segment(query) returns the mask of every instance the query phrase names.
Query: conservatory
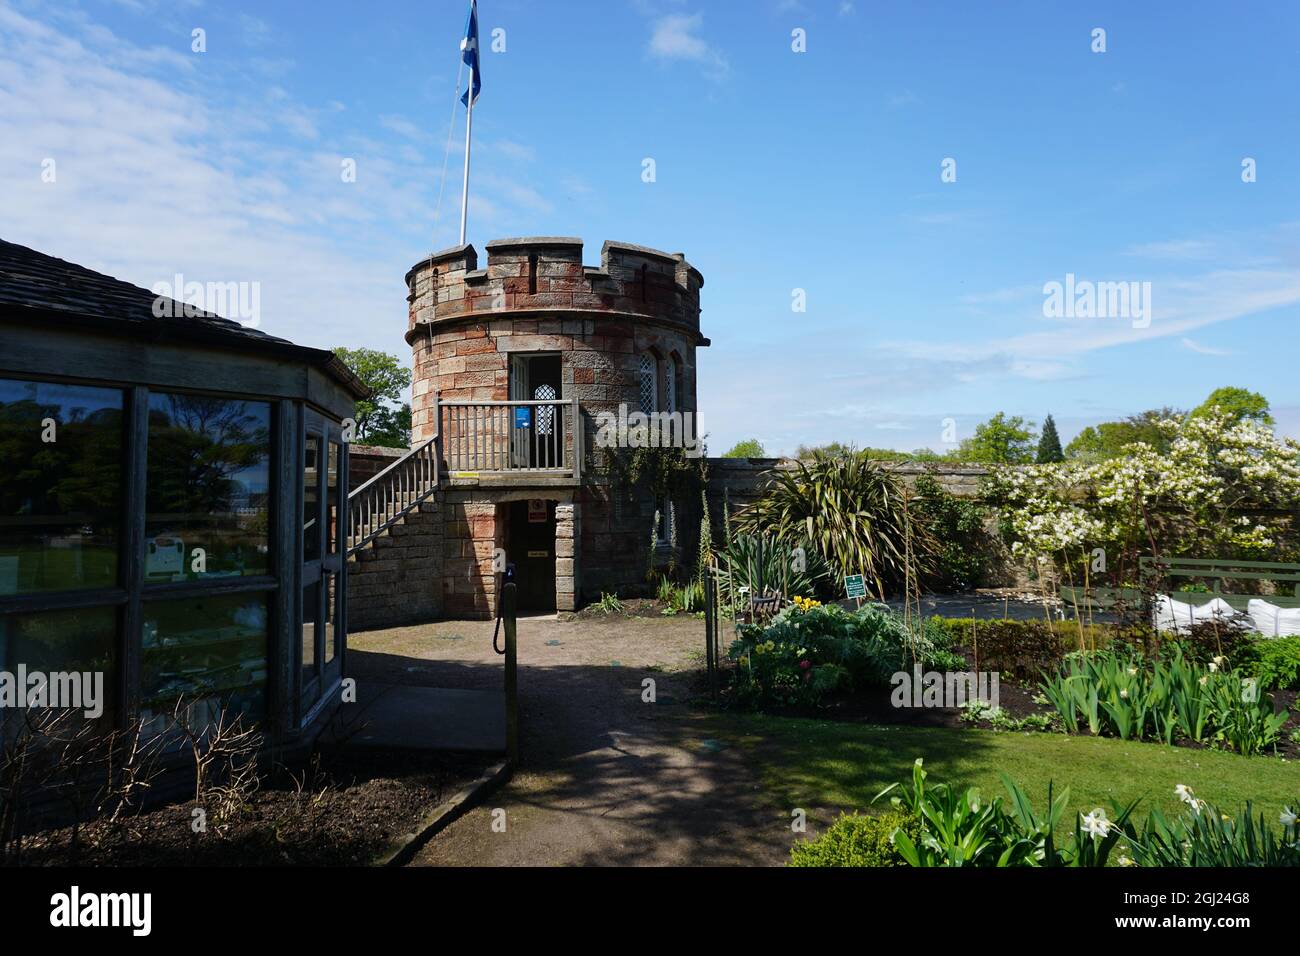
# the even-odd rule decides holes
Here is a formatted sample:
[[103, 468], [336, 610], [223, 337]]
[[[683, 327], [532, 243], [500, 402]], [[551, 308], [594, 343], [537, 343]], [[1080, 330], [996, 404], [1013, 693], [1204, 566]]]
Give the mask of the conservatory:
[[218, 714], [239, 715], [280, 741], [305, 738], [338, 699], [346, 644], [343, 534], [348, 482], [343, 424], [367, 390], [332, 353], [303, 347], [22, 246], [0, 241], [0, 672], [103, 674], [105, 720], [163, 726], [178, 708], [201, 723]]

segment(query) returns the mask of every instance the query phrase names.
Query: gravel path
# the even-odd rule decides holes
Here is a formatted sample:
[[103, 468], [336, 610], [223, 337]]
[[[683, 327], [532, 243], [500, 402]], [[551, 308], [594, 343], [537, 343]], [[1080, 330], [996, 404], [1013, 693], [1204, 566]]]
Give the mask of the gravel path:
[[[689, 705], [702, 665], [703, 623], [695, 618], [558, 621], [533, 617], [519, 622], [519, 685], [521, 712], [521, 765], [510, 783], [434, 838], [417, 857], [414, 865], [773, 865], [785, 862], [792, 839], [789, 814], [766, 797], [740, 753], [710, 738], [707, 715]], [[440, 622], [429, 625], [356, 634], [349, 637], [349, 669], [353, 676], [442, 686], [500, 688], [503, 669], [491, 646], [491, 622]], [[643, 702], [643, 679], [655, 680], [656, 703]]]

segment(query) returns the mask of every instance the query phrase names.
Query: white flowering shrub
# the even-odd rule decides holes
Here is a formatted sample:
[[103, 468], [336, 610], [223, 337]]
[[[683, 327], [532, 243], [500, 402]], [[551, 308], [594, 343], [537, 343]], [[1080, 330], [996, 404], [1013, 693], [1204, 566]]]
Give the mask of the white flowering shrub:
[[988, 492], [1001, 511], [1003, 528], [1014, 553], [1027, 557], [1078, 560], [1097, 547], [1114, 556], [1146, 552], [1214, 557], [1282, 557], [1293, 544], [1291, 522], [1286, 517], [1258, 518], [1270, 510], [1294, 510], [1300, 497], [1300, 442], [1276, 436], [1269, 426], [1248, 420], [1236, 422], [1219, 410], [1206, 416], [1160, 422], [1173, 439], [1168, 453], [1160, 453], [1145, 443], [1131, 444], [1124, 457], [1093, 463], [1069, 462], [1059, 464], [999, 468], [991, 475]]

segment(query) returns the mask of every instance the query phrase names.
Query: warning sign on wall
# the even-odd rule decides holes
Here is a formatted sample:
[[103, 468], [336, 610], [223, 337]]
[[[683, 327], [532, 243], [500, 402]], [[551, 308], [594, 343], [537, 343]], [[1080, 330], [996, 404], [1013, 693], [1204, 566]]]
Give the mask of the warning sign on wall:
[[530, 499], [528, 503], [528, 521], [531, 523], [545, 523], [548, 518], [547, 500], [543, 499]]

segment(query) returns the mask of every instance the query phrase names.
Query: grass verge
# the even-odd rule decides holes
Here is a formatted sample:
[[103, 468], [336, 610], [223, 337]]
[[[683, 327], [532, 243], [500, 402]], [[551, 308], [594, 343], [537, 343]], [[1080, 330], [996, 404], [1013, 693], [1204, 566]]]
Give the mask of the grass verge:
[[1173, 788], [1180, 783], [1190, 786], [1198, 796], [1232, 813], [1249, 799], [1275, 825], [1283, 805], [1300, 805], [1300, 764], [1268, 756], [1244, 757], [1235, 754], [1112, 739], [1041, 733], [1003, 733], [986, 730], [870, 725], [760, 715], [724, 714], [713, 716], [715, 736], [746, 752], [746, 762], [757, 769], [764, 787], [784, 806], [804, 808], [812, 819], [826, 824], [842, 809], [886, 810], [887, 799], [871, 807], [870, 800], [890, 783], [909, 780], [914, 759], [923, 758], [932, 782], [978, 786], [986, 796], [1007, 795], [998, 775], [1004, 772], [1022, 786], [1038, 810], [1045, 808], [1048, 781], [1055, 781], [1057, 792], [1068, 785], [1072, 809], [1084, 812], [1141, 797], [1136, 813], [1139, 820], [1154, 806], [1168, 813], [1180, 812]]

